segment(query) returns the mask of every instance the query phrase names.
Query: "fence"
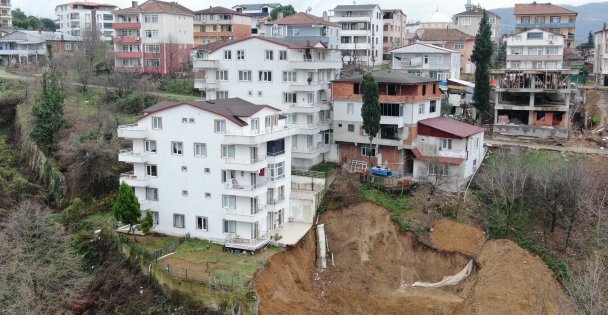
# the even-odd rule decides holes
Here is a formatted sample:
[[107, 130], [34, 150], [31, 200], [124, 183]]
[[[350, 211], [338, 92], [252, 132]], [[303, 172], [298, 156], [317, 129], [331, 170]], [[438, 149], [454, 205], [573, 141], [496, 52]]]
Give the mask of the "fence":
[[157, 261], [158, 259], [159, 258], [164, 256], [172, 252], [180, 245], [185, 241], [190, 239], [190, 234], [188, 233], [183, 237], [160, 249], [155, 251], [153, 254], [154, 259]]

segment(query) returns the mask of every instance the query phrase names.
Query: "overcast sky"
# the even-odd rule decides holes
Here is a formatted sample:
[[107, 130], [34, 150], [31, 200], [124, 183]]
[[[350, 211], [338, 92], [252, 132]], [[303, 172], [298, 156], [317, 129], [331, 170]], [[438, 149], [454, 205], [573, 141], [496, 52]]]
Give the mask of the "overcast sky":
[[[441, 0], [379, 0], [377, 1], [382, 9], [402, 9], [407, 15], [409, 20], [419, 20], [426, 15], [438, 9], [443, 13], [450, 16], [459, 12], [464, 11], [465, 0], [449, 1]], [[64, 1], [52, 0], [12, 0], [13, 9], [20, 8], [28, 15], [32, 15], [55, 18], [54, 11], [56, 5], [69, 2], [69, 0]], [[267, 2], [278, 2], [284, 5], [292, 4], [297, 11], [305, 11], [310, 5], [313, 14], [321, 16], [324, 10], [329, 10], [334, 8], [338, 4], [352, 4], [353, 1], [336, 0], [332, 1], [322, 0], [309, 0], [305, 1], [285, 0], [281, 1], [271, 0]], [[216, 0], [212, 1], [192, 0], [179, 0], [177, 2], [195, 11], [207, 8], [210, 6], [223, 6], [229, 8], [237, 4], [250, 3], [262, 3], [265, 1], [245, 0]], [[532, 0], [527, 1], [495, 0], [487, 0], [480, 3], [488, 9], [513, 6], [517, 2], [521, 3], [532, 2]], [[561, 0], [544, 0], [540, 2], [551, 2], [555, 4], [565, 4], [578, 5], [598, 1], [580, 0], [571, 0], [567, 1]], [[93, 2], [102, 2], [116, 5], [122, 8], [130, 6], [131, 0], [97, 0]], [[356, 3], [361, 4], [375, 3], [373, 1], [362, 1], [360, 0]], [[140, 4], [146, 1], [139, 0]], [[474, 4], [479, 1], [473, 1]]]

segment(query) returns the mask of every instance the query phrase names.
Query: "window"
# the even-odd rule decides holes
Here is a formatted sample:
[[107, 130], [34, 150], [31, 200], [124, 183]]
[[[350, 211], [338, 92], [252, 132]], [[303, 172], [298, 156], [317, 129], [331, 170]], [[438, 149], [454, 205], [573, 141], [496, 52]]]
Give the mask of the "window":
[[543, 55], [543, 53], [544, 49], [541, 47], [532, 47], [528, 48], [528, 54], [531, 55]]
[[71, 44], [70, 42], [65, 42], [64, 45], [64, 49], [69, 51], [70, 50], [72, 49]]
[[251, 120], [251, 130], [254, 131], [258, 131], [259, 129], [259, 118], [256, 118]]
[[160, 45], [156, 44], [147, 44], [143, 47], [145, 47], [145, 52], [148, 53], [159, 53], [160, 51]]
[[211, 199], [211, 193], [206, 192], [205, 194], [205, 198], [209, 199], [210, 197]]
[[231, 50], [224, 50], [224, 59], [227, 60], [231, 60], [232, 58], [231, 54]]
[[265, 60], [273, 60], [273, 50], [265, 50]]
[[157, 30], [145, 30], [145, 37], [150, 38], [158, 38], [159, 36], [159, 31]]
[[265, 128], [270, 128], [278, 125], [278, 115], [273, 115], [271, 116], [266, 116], [265, 119]]
[[183, 228], [185, 227], [184, 216], [183, 214], [174, 214], [173, 217], [173, 226], [176, 228]]
[[420, 115], [424, 115], [425, 111], [425, 105], [423, 104], [419, 104], [418, 109], [418, 114]]
[[147, 68], [160, 68], [160, 59], [156, 58], [152, 58], [154, 59], [146, 59], [146, 64]]
[[187, 166], [182, 166], [181, 169], [182, 172], [187, 172]]
[[226, 130], [226, 121], [224, 120], [215, 120], [214, 125], [214, 129], [216, 133], [224, 133]]
[[546, 49], [547, 55], [558, 55], [559, 53], [559, 49], [556, 47], [547, 47]]
[[516, 69], [522, 68], [521, 67], [521, 62], [519, 61], [511, 61], [511, 68]]
[[171, 142], [172, 152], [173, 155], [182, 155], [183, 153], [183, 143], [181, 142]]
[[452, 148], [452, 139], [441, 139], [441, 143], [439, 149], [442, 150], [451, 150]]
[[353, 86], [353, 94], [360, 94], [360, 84], [358, 83], [354, 83]]
[[423, 96], [426, 95], [427, 86], [426, 85], [422, 85], [422, 94]]
[[208, 219], [207, 217], [203, 217], [197, 216], [196, 219], [196, 229], [199, 230], [207, 231], [208, 229]]
[[239, 71], [239, 81], [251, 81], [251, 71], [248, 71], [243, 70]]
[[431, 113], [435, 113], [436, 111], [436, 105], [437, 101], [435, 100], [431, 100], [430, 103], [430, 108], [429, 112]]
[[268, 168], [270, 173], [270, 180], [273, 181], [281, 180], [281, 179], [285, 178], [285, 162], [279, 162], [281, 163], [273, 164], [268, 164]]
[[462, 18], [461, 21], [461, 25], [466, 26], [470, 26], [472, 24], [471, 19], [472, 18]]
[[228, 71], [226, 70], [219, 70], [217, 71], [216, 72], [216, 77], [218, 81], [228, 81]]
[[511, 48], [511, 54], [514, 55], [522, 55], [523, 53], [523, 48], [521, 47], [515, 47]]
[[387, 116], [396, 117], [400, 116], [400, 104], [388, 103], [382, 103], [380, 104], [381, 108], [381, 116]]
[[541, 32], [531, 32], [527, 33], [527, 38], [528, 40], [533, 39], [538, 39], [542, 40], [543, 38], [543, 33]]
[[158, 23], [158, 15], [144, 15], [144, 22], [147, 23]]
[[152, 211], [153, 221], [153, 225], [158, 225], [159, 223], [159, 215], [158, 211]]
[[489, 24], [493, 25], [494, 24], [496, 23], [496, 18], [495, 16], [491, 16], [487, 18], [489, 19], [488, 20]]
[[543, 16], [536, 16], [535, 19], [535, 24], [544, 24], [545, 22], [545, 17]]
[[528, 16], [525, 16], [521, 17], [521, 23], [530, 23], [530, 17]]
[[160, 117], [152, 117], [152, 129], [163, 129], [163, 119]]
[[194, 143], [194, 156], [199, 157], [206, 157], [207, 155], [206, 144], [204, 143]]
[[183, 197], [187, 197], [188, 195], [188, 191], [186, 190], [182, 190], [182, 195]]
[[239, 50], [235, 51], [237, 52], [237, 60], [245, 60], [245, 51], [243, 50]]
[[463, 42], [456, 42], [454, 46], [455, 50], [464, 50], [465, 48], [465, 43]]
[[158, 201], [158, 189], [156, 188], [146, 187], [146, 200], [154, 201]]
[[259, 71], [259, 81], [264, 82], [272, 82], [272, 72], [270, 71]]
[[354, 132], [354, 124], [348, 124], [347, 127], [348, 132]]
[[533, 61], [532, 64], [532, 68], [535, 69], [542, 69], [543, 67], [543, 62], [541, 61]]
[[429, 62], [429, 57], [428, 55], [424, 55], [423, 58], [423, 62], [424, 64], [428, 64]]
[[236, 233], [236, 221], [224, 220], [223, 223], [223, 233]]
[[223, 201], [222, 206], [224, 209], [235, 209], [236, 207], [236, 196], [228, 195], [224, 195], [223, 197]]
[[557, 67], [557, 62], [553, 61], [546, 61], [545, 64], [545, 68], [550, 69], [556, 69]]
[[157, 177], [157, 165], [149, 164], [147, 164], [146, 167], [146, 175], [149, 176], [153, 177]]
[[429, 175], [442, 176], [448, 176], [448, 165], [446, 164], [444, 164], [430, 163], [428, 168]]
[[235, 156], [235, 146], [233, 145], [222, 145], [222, 158], [234, 158]]
[[279, 53], [279, 60], [287, 60], [287, 51], [285, 50], [280, 50]]
[[297, 94], [295, 93], [283, 93], [283, 102], [286, 103], [293, 103], [293, 104], [297, 103]]
[[145, 143], [145, 151], [149, 153], [157, 153], [157, 148], [156, 141], [152, 140], [146, 140]]
[[210, 174], [210, 168], [204, 168], [204, 173], [206, 174]]
[[354, 114], [354, 103], [347, 103], [347, 114]]
[[294, 71], [284, 71], [283, 74], [283, 82], [295, 82], [297, 77], [296, 72]]
[[[361, 156], [369, 156], [370, 154], [370, 149], [369, 145], [362, 145], [361, 148]], [[375, 148], [372, 148], [371, 151], [371, 156], [376, 156], [376, 153]]]
[[561, 23], [561, 17], [559, 16], [551, 16], [550, 18], [550, 22], [553, 23]]
[[228, 91], [216, 91], [216, 99], [227, 99], [228, 97]]

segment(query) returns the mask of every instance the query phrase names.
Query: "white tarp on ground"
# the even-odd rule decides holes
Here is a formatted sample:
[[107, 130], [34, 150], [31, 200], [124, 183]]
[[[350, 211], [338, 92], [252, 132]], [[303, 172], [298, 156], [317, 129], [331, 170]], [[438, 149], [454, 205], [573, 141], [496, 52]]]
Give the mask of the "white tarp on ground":
[[426, 282], [422, 282], [418, 281], [413, 284], [412, 287], [433, 287], [437, 288], [449, 285], [456, 285], [469, 276], [472, 271], [473, 267], [473, 262], [472, 258], [466, 266], [465, 266], [463, 270], [456, 274], [451, 276], [446, 276], [439, 282], [434, 283]]

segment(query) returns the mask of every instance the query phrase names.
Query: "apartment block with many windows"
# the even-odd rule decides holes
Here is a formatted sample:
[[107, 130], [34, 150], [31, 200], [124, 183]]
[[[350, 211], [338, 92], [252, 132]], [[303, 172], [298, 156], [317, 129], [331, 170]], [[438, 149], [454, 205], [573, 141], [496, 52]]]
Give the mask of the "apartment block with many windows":
[[269, 242], [269, 233], [285, 224], [292, 216], [289, 203], [291, 188], [291, 153], [289, 149], [294, 129], [289, 127], [278, 109], [264, 105], [256, 105], [238, 98], [196, 102], [162, 102], [145, 110], [144, 115], [133, 125], [119, 126], [118, 137], [132, 140], [132, 148], [119, 152], [119, 160], [133, 165], [133, 171], [121, 175], [120, 180], [133, 187], [143, 210], [148, 209], [152, 211], [154, 220], [154, 231], [165, 234], [182, 236], [188, 233], [193, 237], [224, 243], [227, 247], [246, 250], [256, 250]]
[[115, 68], [120, 72], [153, 73], [168, 74], [178, 72], [188, 67], [190, 50], [193, 46], [193, 12], [175, 2], [167, 2], [155, 0], [149, 0], [140, 5], [133, 1], [133, 7], [113, 11], [114, 19], [115, 38], [113, 40]]
[[417, 43], [395, 49], [390, 51], [391, 57], [391, 69], [403, 69], [408, 71], [409, 73], [434, 79], [446, 82], [449, 78], [456, 79], [460, 78], [460, 52], [428, 44]]
[[608, 86], [608, 29], [604, 29], [594, 33], [594, 42], [595, 46], [594, 53], [594, 73], [596, 76], [597, 83], [604, 86]]
[[484, 9], [476, 5], [468, 5], [467, 10], [454, 15], [453, 18], [455, 28], [471, 36], [476, 36], [479, 29], [480, 24], [484, 11], [488, 16], [488, 22], [491, 26], [492, 40], [498, 43], [500, 38], [500, 25], [501, 17], [493, 12]]
[[383, 27], [384, 25], [382, 9], [377, 5], [372, 4], [368, 5], [355, 5], [339, 5], [330, 11], [329, 21], [341, 25], [342, 29], [340, 34], [341, 38], [340, 47], [344, 60], [350, 63], [371, 66], [382, 63], [383, 43]]
[[12, 6], [10, 0], [0, 0], [0, 25], [9, 27], [12, 26], [12, 15], [11, 10]]
[[70, 2], [72, 3], [61, 4], [56, 6], [55, 11], [58, 21], [59, 27], [58, 32], [75, 36], [81, 36], [88, 32], [92, 32], [92, 26], [96, 26], [96, 30], [103, 40], [111, 40], [114, 35], [113, 22], [114, 17], [111, 13], [119, 7], [109, 4], [105, 4], [90, 2]]
[[409, 43], [406, 39], [407, 34], [406, 29], [406, 24], [407, 16], [402, 10], [398, 9], [393, 9], [389, 10], [382, 10], [383, 18], [383, 49], [384, 53], [388, 53], [391, 50], [409, 44]]
[[246, 38], [252, 35], [251, 25], [254, 17], [222, 7], [211, 7], [207, 9], [194, 12], [194, 44], [196, 45], [213, 43], [212, 42]]
[[279, 109], [287, 116], [287, 124], [297, 127], [297, 133], [291, 141], [292, 163], [296, 168], [308, 168], [325, 160], [332, 142], [331, 127], [332, 114], [330, 81], [336, 79], [336, 75], [342, 64], [337, 50], [330, 50], [322, 41], [293, 41], [264, 37], [252, 37], [241, 40], [224, 42], [200, 46], [194, 49], [192, 58], [195, 75], [195, 88], [203, 90], [209, 100], [237, 97], [256, 103], [262, 102]]
[[537, 3], [535, 0], [533, 3], [521, 4], [515, 4], [514, 12], [515, 18], [515, 32], [519, 32], [537, 28], [557, 34], [563, 35], [565, 39], [565, 48], [575, 48], [575, 40], [577, 12], [567, 9], [558, 6], [550, 3]]

